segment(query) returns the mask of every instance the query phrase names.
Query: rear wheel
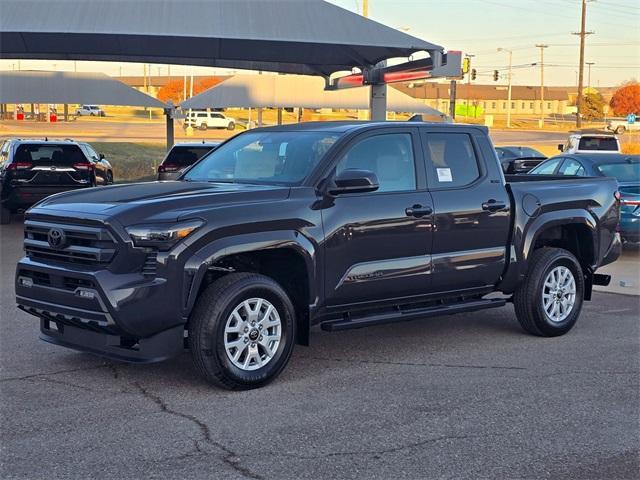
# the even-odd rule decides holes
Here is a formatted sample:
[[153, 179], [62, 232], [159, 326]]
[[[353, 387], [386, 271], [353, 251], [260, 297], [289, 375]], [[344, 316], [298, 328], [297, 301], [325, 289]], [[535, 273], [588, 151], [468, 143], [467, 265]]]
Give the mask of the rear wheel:
[[524, 280], [515, 292], [514, 303], [517, 318], [523, 329], [532, 335], [552, 337], [565, 334], [572, 328], [579, 316], [582, 307], [584, 291], [584, 278], [581, 266], [574, 255], [566, 250], [558, 248], [543, 248], [533, 253], [529, 261], [529, 270]]
[[210, 382], [227, 389], [249, 389], [263, 386], [278, 376], [287, 364], [293, 349], [295, 316], [294, 308], [286, 293], [276, 282], [266, 276], [249, 273], [235, 273], [224, 276], [210, 285], [201, 295], [189, 323], [189, 341], [192, 357], [197, 368]]
[[623, 134], [626, 130], [627, 129], [623, 126], [619, 126], [615, 129], [615, 133], [618, 134]]
[[1, 224], [5, 225], [10, 223], [11, 221], [11, 211], [3, 206], [0, 206], [0, 224]]
[[199, 128], [201, 130], [207, 130], [208, 127], [206, 123], [202, 123]]

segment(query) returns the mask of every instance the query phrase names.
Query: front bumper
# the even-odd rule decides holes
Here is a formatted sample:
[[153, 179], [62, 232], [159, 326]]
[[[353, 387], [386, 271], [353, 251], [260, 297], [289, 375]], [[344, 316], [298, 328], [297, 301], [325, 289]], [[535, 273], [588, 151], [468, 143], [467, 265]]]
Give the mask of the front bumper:
[[70, 268], [41, 263], [26, 257], [18, 262], [15, 281], [16, 301], [20, 309], [41, 319], [41, 338], [45, 341], [123, 361], [136, 362], [154, 362], [163, 360], [179, 354], [184, 348], [184, 330], [186, 321], [180, 300], [175, 298], [165, 278], [147, 278], [141, 273], [115, 274], [107, 270], [82, 270], [78, 267]]

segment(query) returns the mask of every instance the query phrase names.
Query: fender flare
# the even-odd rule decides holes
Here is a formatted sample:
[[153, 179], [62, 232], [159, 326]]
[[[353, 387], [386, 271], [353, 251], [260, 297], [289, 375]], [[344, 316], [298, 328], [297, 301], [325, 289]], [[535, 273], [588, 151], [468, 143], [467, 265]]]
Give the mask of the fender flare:
[[317, 273], [316, 258], [316, 247], [312, 242], [298, 231], [282, 230], [269, 231], [244, 234], [223, 237], [208, 244], [193, 254], [186, 262], [184, 268], [184, 276], [183, 305], [185, 316], [189, 315], [193, 308], [202, 282], [209, 268], [224, 257], [237, 254], [287, 248], [292, 249], [304, 259], [306, 267], [309, 290], [309, 304], [314, 303], [318, 293], [313, 290]]
[[515, 231], [510, 257], [510, 263], [499, 286], [500, 290], [506, 293], [513, 292], [526, 274], [529, 268], [529, 260], [539, 236], [545, 231], [556, 226], [579, 225], [586, 225], [590, 231], [595, 255], [597, 255], [599, 242], [597, 236], [598, 223], [594, 216], [584, 209], [571, 209], [569, 210], [561, 210], [544, 213], [530, 220], [525, 227], [524, 231]]

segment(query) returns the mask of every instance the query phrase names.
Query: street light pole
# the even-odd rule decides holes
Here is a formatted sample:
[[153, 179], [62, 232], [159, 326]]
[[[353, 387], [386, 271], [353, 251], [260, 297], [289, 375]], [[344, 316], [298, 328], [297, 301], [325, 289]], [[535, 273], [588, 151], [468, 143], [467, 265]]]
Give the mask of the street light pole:
[[507, 128], [511, 128], [511, 114], [512, 92], [512, 55], [514, 51], [502, 48], [498, 48], [498, 51], [505, 51], [509, 53], [508, 81], [508, 91], [507, 114]]
[[548, 45], [542, 44], [536, 44], [536, 48], [540, 48], [541, 56], [541, 61], [540, 65], [541, 69], [541, 76], [540, 99], [541, 103], [540, 108], [540, 128], [544, 128], [544, 49], [549, 47]]
[[595, 62], [586, 62], [586, 65], [588, 65], [588, 89], [592, 88], [591, 87], [591, 66], [595, 64]]

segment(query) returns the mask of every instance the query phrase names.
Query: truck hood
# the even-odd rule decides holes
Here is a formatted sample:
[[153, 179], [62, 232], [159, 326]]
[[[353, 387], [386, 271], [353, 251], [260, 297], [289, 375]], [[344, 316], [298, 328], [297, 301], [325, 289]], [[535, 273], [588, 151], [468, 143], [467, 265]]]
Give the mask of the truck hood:
[[30, 209], [28, 213], [89, 218], [99, 218], [103, 220], [115, 220], [125, 226], [142, 223], [165, 222], [176, 221], [180, 219], [196, 217], [203, 211], [235, 204], [278, 201], [287, 198], [290, 188], [281, 186], [176, 181], [153, 182], [90, 188], [57, 194], [47, 198]]

